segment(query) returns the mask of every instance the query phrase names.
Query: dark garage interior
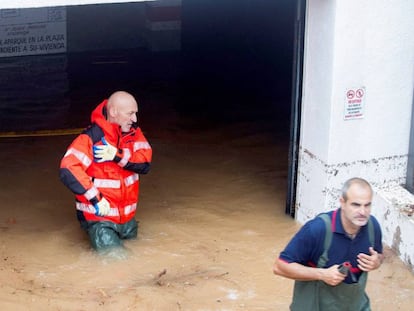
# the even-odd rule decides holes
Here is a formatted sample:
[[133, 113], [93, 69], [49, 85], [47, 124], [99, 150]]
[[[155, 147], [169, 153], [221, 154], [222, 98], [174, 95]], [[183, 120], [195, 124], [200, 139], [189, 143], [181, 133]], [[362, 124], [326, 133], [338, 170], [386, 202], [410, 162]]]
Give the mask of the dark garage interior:
[[[166, 100], [174, 111], [184, 118], [203, 121], [196, 124], [210, 124], [264, 119], [288, 124], [291, 100], [293, 42], [293, 21], [295, 1], [242, 0], [237, 2], [226, 0], [184, 0], [175, 13], [180, 15], [181, 25], [179, 32], [171, 33], [165, 32], [164, 37], [156, 38], [159, 42], [169, 40], [175, 35], [175, 44], [155, 49], [141, 43], [151, 36], [144, 27], [149, 15], [147, 2], [74, 6], [66, 7], [67, 31], [67, 53], [0, 58], [0, 131], [35, 131], [85, 127], [88, 123], [91, 109], [114, 91], [121, 89], [129, 91], [139, 99], [141, 113], [140, 117], [143, 123], [149, 113], [162, 111]], [[153, 100], [161, 97], [165, 100]], [[151, 117], [152, 123], [157, 118]]]

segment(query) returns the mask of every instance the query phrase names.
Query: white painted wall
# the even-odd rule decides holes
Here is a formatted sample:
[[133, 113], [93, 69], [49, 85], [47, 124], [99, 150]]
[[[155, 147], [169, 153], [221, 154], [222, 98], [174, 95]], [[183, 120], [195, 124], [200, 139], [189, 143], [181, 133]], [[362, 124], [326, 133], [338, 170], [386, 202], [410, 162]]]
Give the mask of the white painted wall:
[[302, 146], [316, 154], [324, 162], [328, 161], [330, 117], [332, 106], [327, 103], [331, 103], [333, 80], [334, 47], [335, 25], [334, 26], [335, 8], [334, 1], [316, 0], [311, 1], [314, 5], [309, 5], [307, 15], [306, 26], [305, 59], [304, 75], [303, 112], [304, 116], [302, 122]]
[[305, 49], [303, 83], [302, 116], [300, 134], [300, 152], [298, 174], [296, 213], [296, 217], [301, 224], [315, 215], [316, 211], [325, 209], [325, 194], [321, 191], [327, 183], [327, 176], [325, 172], [325, 166], [328, 160], [330, 129], [332, 86], [333, 65], [335, 8], [334, 1], [310, 0], [306, 11]]
[[[408, 141], [407, 137], [410, 127], [411, 109], [413, 88], [414, 38], [413, 32], [414, 26], [414, 2], [410, 0], [385, 0], [345, 1], [336, 1], [335, 33], [334, 52], [333, 85], [331, 102], [332, 110], [330, 138], [331, 143], [329, 149], [328, 163], [349, 162], [389, 156], [404, 155], [408, 153]], [[353, 86], [365, 86], [367, 99], [364, 120], [358, 120], [342, 121], [345, 90]], [[355, 144], [359, 148], [351, 148]]]
[[405, 189], [399, 186], [395, 186], [378, 190], [373, 201], [373, 214], [378, 219], [382, 226], [383, 232], [383, 242], [394, 250], [399, 256], [411, 269], [414, 273], [414, 217], [412, 207], [411, 207], [414, 203], [414, 195], [410, 193]]
[[[308, 0], [306, 30], [301, 133], [297, 195], [297, 220], [302, 223], [320, 212], [338, 207], [338, 198], [343, 181], [351, 177], [359, 176], [369, 180], [377, 191], [377, 196], [381, 196], [381, 189], [402, 185], [405, 181], [407, 163], [411, 112], [413, 99], [414, 67], [414, 0], [331, 0]], [[354, 87], [364, 87], [366, 92], [364, 115], [362, 119], [344, 120], [344, 109], [346, 90]], [[381, 217], [387, 242], [395, 233], [396, 227], [391, 228], [385, 217]], [[406, 232], [401, 232], [402, 236], [414, 236], [414, 225], [403, 226]], [[398, 209], [388, 208], [391, 215], [388, 219], [399, 219]], [[410, 253], [414, 255], [414, 249], [404, 249], [403, 253]], [[413, 228], [412, 232], [408, 233], [406, 228]]]

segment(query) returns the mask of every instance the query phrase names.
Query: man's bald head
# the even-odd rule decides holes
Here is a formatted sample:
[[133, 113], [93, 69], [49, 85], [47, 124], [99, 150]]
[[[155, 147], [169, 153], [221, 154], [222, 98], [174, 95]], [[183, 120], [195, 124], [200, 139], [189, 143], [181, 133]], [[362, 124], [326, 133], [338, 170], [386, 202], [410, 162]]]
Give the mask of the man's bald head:
[[130, 130], [133, 123], [137, 122], [137, 117], [136, 115], [138, 111], [138, 105], [134, 97], [130, 93], [123, 91], [117, 91], [112, 94], [109, 98], [107, 104], [108, 120], [109, 122], [118, 124], [121, 128], [123, 132], [127, 132]]

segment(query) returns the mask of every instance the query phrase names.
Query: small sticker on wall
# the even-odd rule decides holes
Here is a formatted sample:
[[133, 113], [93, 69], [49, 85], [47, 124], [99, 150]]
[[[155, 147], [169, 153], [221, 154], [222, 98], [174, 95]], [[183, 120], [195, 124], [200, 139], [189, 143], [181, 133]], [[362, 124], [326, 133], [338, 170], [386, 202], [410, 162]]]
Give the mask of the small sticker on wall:
[[366, 93], [365, 87], [357, 87], [355, 88], [350, 88], [346, 90], [345, 98], [344, 115], [344, 120], [360, 119], [364, 117], [364, 113]]

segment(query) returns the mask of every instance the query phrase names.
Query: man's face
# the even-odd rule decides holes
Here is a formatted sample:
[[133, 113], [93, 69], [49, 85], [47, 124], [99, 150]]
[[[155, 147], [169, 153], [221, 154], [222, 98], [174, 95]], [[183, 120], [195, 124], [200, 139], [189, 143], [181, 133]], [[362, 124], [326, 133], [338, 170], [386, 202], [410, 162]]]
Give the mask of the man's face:
[[136, 103], [132, 102], [129, 103], [125, 104], [124, 104], [117, 108], [114, 120], [121, 128], [122, 132], [129, 132], [133, 123], [137, 122], [137, 113], [138, 111]]
[[352, 184], [348, 190], [347, 194], [347, 198], [346, 202], [341, 196], [340, 200], [342, 212], [344, 217], [344, 221], [351, 226], [356, 227], [360, 227], [366, 225], [368, 221], [371, 211], [372, 193], [369, 187], [363, 186], [359, 184]]

